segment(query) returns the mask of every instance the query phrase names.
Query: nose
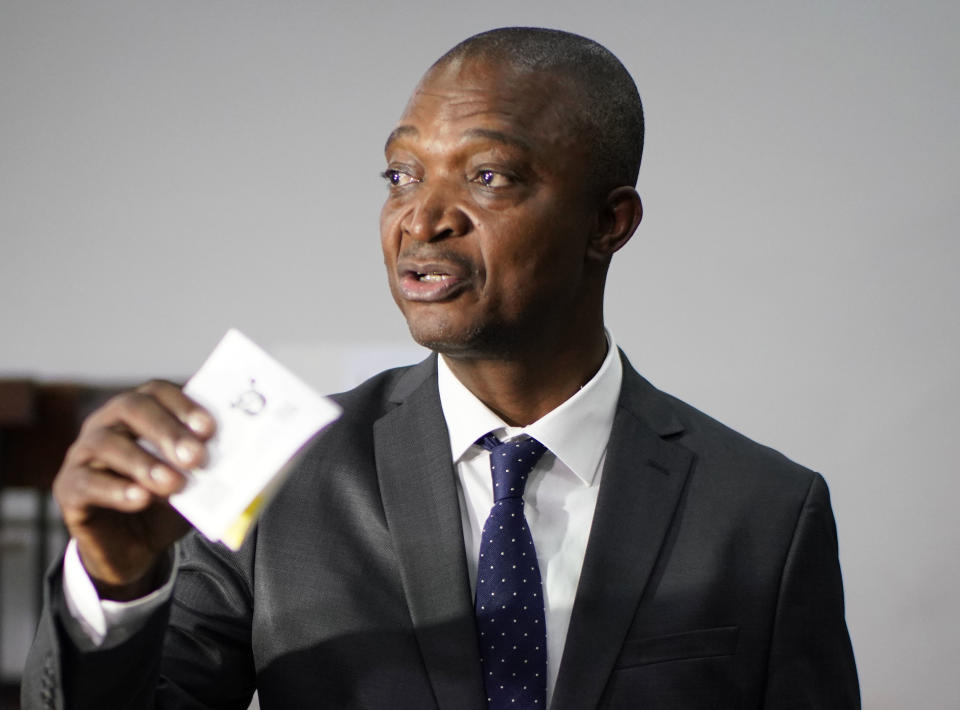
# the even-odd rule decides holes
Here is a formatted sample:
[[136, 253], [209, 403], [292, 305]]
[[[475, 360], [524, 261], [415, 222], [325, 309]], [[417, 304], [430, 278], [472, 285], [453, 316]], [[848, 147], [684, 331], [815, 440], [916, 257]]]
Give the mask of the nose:
[[470, 220], [456, 199], [455, 190], [441, 182], [424, 181], [418, 187], [415, 195], [401, 223], [401, 230], [418, 241], [430, 242], [464, 234], [470, 229]]

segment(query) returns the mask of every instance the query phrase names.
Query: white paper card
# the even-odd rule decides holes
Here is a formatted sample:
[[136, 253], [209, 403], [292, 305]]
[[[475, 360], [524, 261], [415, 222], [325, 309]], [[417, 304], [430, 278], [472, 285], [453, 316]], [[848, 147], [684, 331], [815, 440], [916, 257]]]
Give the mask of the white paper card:
[[319, 395], [236, 329], [230, 329], [202, 366], [184, 387], [184, 392], [210, 412], [217, 422], [217, 432], [208, 443], [208, 461], [204, 467], [187, 471], [188, 482], [184, 490], [170, 497], [171, 504], [209, 539], [222, 541], [234, 550], [238, 548], [260, 509], [281, 482], [284, 466], [311, 437], [338, 417], [341, 410], [334, 402]]

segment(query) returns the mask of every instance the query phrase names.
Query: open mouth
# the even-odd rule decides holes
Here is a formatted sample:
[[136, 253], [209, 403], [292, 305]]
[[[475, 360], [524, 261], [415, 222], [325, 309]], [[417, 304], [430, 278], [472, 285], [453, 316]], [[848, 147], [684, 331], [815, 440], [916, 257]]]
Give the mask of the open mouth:
[[465, 286], [467, 280], [447, 271], [410, 269], [401, 272], [398, 285], [404, 299], [412, 301], [438, 301], [451, 298]]
[[472, 281], [473, 266], [466, 258], [450, 253], [426, 255], [422, 249], [420, 254], [405, 254], [399, 258], [396, 269], [398, 297], [408, 301], [434, 302], [454, 299], [462, 292], [469, 289]]

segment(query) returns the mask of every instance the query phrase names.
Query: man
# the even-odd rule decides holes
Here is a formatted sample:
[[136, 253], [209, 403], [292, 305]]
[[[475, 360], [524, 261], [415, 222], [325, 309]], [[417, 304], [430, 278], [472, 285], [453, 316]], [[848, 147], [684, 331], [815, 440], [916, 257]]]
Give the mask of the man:
[[[550, 30], [502, 29], [469, 38], [442, 57], [423, 77], [386, 145], [388, 194], [381, 217], [382, 246], [391, 290], [416, 340], [439, 353], [419, 365], [380, 374], [339, 398], [343, 418], [317, 438], [238, 554], [193, 535], [165, 501], [184, 481], [176, 468], [199, 464], [216, 423], [172, 385], [154, 382], [112, 401], [88, 419], [54, 486], [72, 540], [62, 571], [55, 572], [23, 689], [24, 707], [244, 708], [256, 687], [263, 707], [396, 708], [858, 708], [856, 672], [845, 623], [833, 517], [823, 479], [657, 390], [635, 373], [602, 324], [603, 287], [611, 256], [631, 238], [643, 214], [634, 186], [642, 149], [643, 117], [635, 85], [615, 57], [591, 40]], [[151, 441], [158, 456], [136, 444]]]

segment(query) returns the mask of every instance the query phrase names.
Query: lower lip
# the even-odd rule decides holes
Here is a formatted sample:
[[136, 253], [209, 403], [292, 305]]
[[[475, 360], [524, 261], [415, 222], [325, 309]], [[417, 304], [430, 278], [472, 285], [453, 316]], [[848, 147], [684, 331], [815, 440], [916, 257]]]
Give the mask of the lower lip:
[[409, 301], [432, 302], [445, 300], [455, 295], [464, 287], [464, 280], [451, 276], [445, 276], [440, 279], [432, 279], [422, 280], [414, 274], [408, 273], [401, 276], [398, 284], [400, 293], [404, 299]]

